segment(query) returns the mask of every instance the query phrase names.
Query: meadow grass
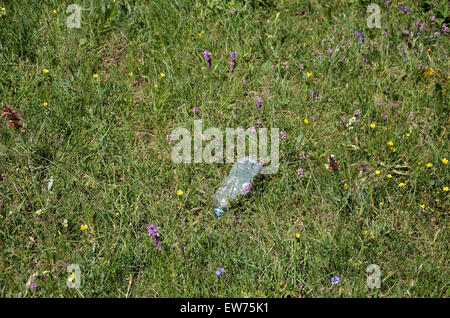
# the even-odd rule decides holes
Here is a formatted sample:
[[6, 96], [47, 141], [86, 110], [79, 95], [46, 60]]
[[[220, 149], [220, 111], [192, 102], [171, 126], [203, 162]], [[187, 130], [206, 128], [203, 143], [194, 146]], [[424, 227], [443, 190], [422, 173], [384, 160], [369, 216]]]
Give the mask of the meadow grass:
[[[448, 166], [448, 33], [440, 28], [446, 17], [441, 1], [406, 1], [412, 12], [404, 13], [394, 0], [387, 7], [383, 1], [253, 1], [169, 1], [3, 0], [0, 21], [0, 106], [12, 105], [21, 119], [21, 130], [0, 122], [0, 295], [4, 297], [449, 297]], [[175, 142], [166, 139], [176, 127], [192, 128], [195, 119], [202, 119], [204, 128], [251, 127], [277, 127], [288, 135], [280, 141], [280, 166], [277, 173], [258, 179], [250, 194], [231, 207], [221, 219], [214, 216], [212, 196], [229, 171], [232, 164], [173, 164], [170, 154]], [[66, 8], [71, 2], [82, 6], [81, 28], [68, 28]], [[366, 7], [373, 2], [381, 7], [381, 28], [368, 29]], [[69, 264], [80, 264], [82, 285], [78, 289], [66, 287]], [[381, 269], [381, 288], [368, 288], [366, 267], [374, 263]], [[162, 250], [158, 251], [146, 229], [150, 223], [159, 227]], [[335, 172], [325, 168], [328, 154], [334, 154], [341, 168]], [[237, 51], [235, 71], [228, 73], [230, 52]], [[212, 52], [210, 69], [202, 54], [204, 49]], [[256, 98], [262, 97], [262, 108], [256, 109]], [[360, 31], [366, 40], [360, 41], [353, 30]], [[226, 271], [220, 278], [215, 273], [218, 267]], [[333, 276], [341, 278], [339, 284], [330, 284]], [[297, 174], [298, 167], [304, 170], [303, 178]]]

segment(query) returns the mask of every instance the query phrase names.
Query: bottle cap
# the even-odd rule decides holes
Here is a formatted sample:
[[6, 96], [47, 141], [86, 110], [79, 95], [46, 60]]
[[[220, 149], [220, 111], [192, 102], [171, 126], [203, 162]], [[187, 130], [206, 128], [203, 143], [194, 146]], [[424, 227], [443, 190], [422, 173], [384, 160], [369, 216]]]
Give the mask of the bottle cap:
[[222, 208], [218, 208], [220, 207], [214, 209], [214, 213], [217, 217], [221, 217], [225, 212], [226, 211]]

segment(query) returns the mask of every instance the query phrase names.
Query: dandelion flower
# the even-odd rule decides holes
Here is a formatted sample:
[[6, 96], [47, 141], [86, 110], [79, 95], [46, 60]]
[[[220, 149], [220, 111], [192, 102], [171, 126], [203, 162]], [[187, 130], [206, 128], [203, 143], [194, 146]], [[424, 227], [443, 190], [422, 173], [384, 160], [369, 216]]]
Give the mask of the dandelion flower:
[[309, 123], [308, 119], [304, 119], [304, 123], [307, 124]]
[[448, 159], [446, 159], [445, 156], [442, 160], [441, 158], [442, 163], [446, 164], [447, 166], [448, 162]]
[[165, 73], [160, 73], [160, 76], [161, 78], [165, 76]]
[[444, 187], [443, 186], [443, 191], [448, 192], [449, 188], [448, 186]]
[[393, 146], [393, 143], [394, 142], [390, 141], [387, 143], [389, 146]]
[[306, 74], [308, 78], [314, 74], [311, 72], [307, 72]]
[[430, 168], [434, 165], [431, 163], [427, 163], [426, 166], [428, 168]]
[[184, 191], [183, 193], [183, 190], [179, 189], [177, 192], [178, 197], [179, 196], [183, 195]]
[[44, 101], [43, 106], [47, 106], [48, 104], [49, 103], [45, 102]]
[[57, 12], [58, 11], [54, 9], [52, 10], [53, 14], [56, 14]]
[[392, 175], [391, 174], [387, 174], [386, 178], [387, 177], [388, 178], [392, 178]]
[[376, 126], [376, 124], [375, 123], [371, 123], [370, 126], [370, 128], [374, 129]]
[[381, 173], [380, 170], [376, 170], [375, 173], [375, 174], [379, 175]]
[[49, 70], [45, 68], [43, 69], [43, 73], [49, 73]]
[[99, 75], [95, 73], [94, 75], [93, 73], [93, 76], [96, 80], [99, 76]]
[[129, 74], [128, 74], [130, 77], [133, 76], [133, 72], [129, 72]]
[[85, 224], [83, 224], [80, 226], [80, 230], [83, 231], [87, 230], [88, 228], [89, 227]]
[[402, 182], [403, 183], [399, 183], [398, 187], [405, 187], [406, 185], [406, 184]]
[[295, 235], [298, 240], [300, 237], [300, 233], [296, 233]]
[[406, 137], [410, 137], [410, 133], [406, 133]]
[[156, 84], [155, 83], [154, 88], [158, 88], [158, 85]]
[[392, 152], [396, 152], [396, 148], [391, 147]]
[[424, 203], [423, 205], [422, 203], [420, 206], [421, 209], [424, 209], [425, 207]]
[[198, 33], [199, 38], [200, 37], [203, 36], [204, 32], [205, 33], [203, 29], [200, 33]]

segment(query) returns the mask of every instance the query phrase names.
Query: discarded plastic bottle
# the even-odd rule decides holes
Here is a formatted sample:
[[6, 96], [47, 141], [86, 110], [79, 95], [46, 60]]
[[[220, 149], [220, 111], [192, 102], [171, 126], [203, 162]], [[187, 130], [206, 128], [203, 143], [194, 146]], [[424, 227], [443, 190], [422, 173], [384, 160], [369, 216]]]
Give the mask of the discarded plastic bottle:
[[215, 193], [214, 198], [215, 209], [214, 210], [214, 214], [219, 217], [223, 215], [229, 206], [230, 200], [235, 199], [239, 195], [248, 193], [252, 185], [251, 181], [257, 175], [261, 168], [258, 162], [255, 161], [248, 157], [246, 157], [237, 161], [233, 166], [228, 176], [224, 182]]

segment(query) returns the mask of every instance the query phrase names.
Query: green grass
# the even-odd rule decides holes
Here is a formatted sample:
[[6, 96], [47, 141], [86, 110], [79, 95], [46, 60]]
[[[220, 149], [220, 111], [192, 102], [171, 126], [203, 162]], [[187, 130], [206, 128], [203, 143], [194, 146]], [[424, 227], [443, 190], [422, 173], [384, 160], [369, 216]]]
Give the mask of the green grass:
[[[391, 3], [387, 8], [380, 0], [382, 29], [366, 27], [368, 1], [253, 1], [244, 7], [241, 1], [125, 1], [94, 1], [76, 0], [83, 8], [80, 30], [66, 27], [66, 7], [74, 1], [2, 1], [6, 13], [0, 17], [0, 106], [12, 105], [22, 119], [21, 132], [0, 122], [0, 292], [3, 297], [300, 297], [449, 297], [448, 192], [443, 190], [450, 185], [447, 165], [441, 159], [450, 158], [448, 136], [448, 34], [436, 34], [444, 18], [437, 1], [407, 1], [412, 12], [405, 14]], [[287, 132], [287, 139], [280, 139], [280, 167], [277, 173], [256, 181], [253, 191], [218, 219], [213, 214], [212, 196], [229, 171], [231, 164], [176, 164], [171, 161], [172, 142], [165, 139], [177, 127], [193, 128], [193, 120], [202, 118], [204, 128], [253, 127], [260, 120], [263, 128], [277, 127]], [[82, 277], [80, 289], [67, 288], [67, 264], [80, 264]], [[381, 268], [381, 289], [368, 289], [366, 267], [375, 263]], [[162, 251], [158, 252], [146, 228], [150, 223], [159, 226]], [[329, 153], [334, 154], [341, 167], [336, 173], [324, 168]], [[348, 123], [357, 108], [362, 111], [352, 129], [338, 122], [344, 115]], [[227, 73], [229, 52], [238, 50], [235, 72]], [[209, 69], [202, 55], [203, 50], [212, 51], [212, 65]], [[353, 30], [362, 32], [366, 40], [358, 43]], [[256, 110], [256, 97], [263, 97], [263, 108]], [[226, 270], [222, 278], [214, 275], [218, 266]], [[331, 285], [331, 276], [340, 276], [340, 284]], [[435, 70], [431, 76], [425, 76], [424, 66]], [[304, 169], [303, 179], [296, 175], [299, 167]], [[299, 153], [306, 153], [306, 160], [300, 160]], [[387, 143], [392, 140], [395, 153]], [[416, 25], [425, 23], [421, 32]], [[437, 22], [429, 23], [433, 14]], [[54, 185], [47, 189], [51, 177]]]

